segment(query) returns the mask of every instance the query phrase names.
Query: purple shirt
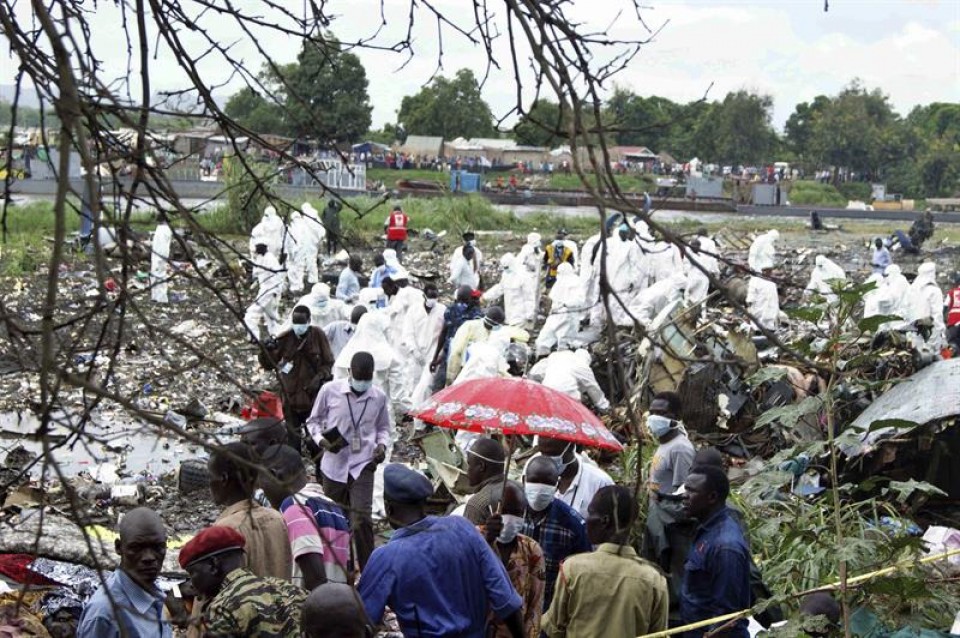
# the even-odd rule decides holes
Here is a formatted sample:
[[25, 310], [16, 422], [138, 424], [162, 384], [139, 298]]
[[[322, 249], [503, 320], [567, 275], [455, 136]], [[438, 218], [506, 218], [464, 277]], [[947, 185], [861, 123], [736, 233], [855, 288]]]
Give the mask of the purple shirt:
[[307, 422], [308, 430], [315, 441], [319, 442], [324, 433], [336, 427], [348, 444], [336, 454], [324, 452], [321, 462], [321, 471], [328, 479], [345, 484], [350, 476], [354, 478], [372, 461], [375, 449], [378, 444], [388, 445], [390, 436], [391, 425], [388, 415], [388, 398], [380, 388], [372, 387], [359, 397], [353, 393], [347, 379], [327, 382], [319, 392]]

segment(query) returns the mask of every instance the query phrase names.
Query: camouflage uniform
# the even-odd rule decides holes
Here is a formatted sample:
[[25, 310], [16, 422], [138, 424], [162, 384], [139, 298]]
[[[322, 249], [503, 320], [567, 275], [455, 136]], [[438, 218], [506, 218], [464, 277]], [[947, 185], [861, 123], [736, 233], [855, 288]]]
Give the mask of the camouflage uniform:
[[225, 577], [221, 590], [204, 610], [203, 628], [202, 635], [211, 637], [244, 636], [269, 636], [279, 638], [300, 638], [300, 615], [306, 592], [287, 581], [270, 577], [258, 577], [246, 569], [236, 569]]

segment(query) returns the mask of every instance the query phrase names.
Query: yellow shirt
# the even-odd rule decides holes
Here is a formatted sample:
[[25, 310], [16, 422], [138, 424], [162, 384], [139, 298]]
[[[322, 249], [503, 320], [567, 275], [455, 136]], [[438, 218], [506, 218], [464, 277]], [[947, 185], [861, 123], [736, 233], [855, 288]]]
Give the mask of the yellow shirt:
[[603, 543], [592, 553], [571, 556], [562, 564], [551, 606], [542, 618], [542, 629], [548, 638], [630, 638], [667, 629], [668, 616], [668, 592], [666, 579], [654, 565], [640, 558], [632, 548], [611, 543]]

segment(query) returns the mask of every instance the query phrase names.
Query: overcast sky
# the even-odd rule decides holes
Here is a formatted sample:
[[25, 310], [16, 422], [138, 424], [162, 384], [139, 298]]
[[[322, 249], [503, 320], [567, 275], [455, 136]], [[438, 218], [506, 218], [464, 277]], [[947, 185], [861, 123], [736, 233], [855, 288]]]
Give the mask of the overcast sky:
[[[904, 115], [915, 105], [938, 101], [960, 102], [960, 0], [830, 0], [830, 12], [823, 12], [823, 0], [643, 0], [642, 16], [649, 27], [662, 30], [615, 82], [642, 95], [661, 95], [680, 102], [700, 98], [712, 83], [708, 97], [720, 100], [729, 91], [745, 88], [769, 94], [774, 98], [774, 123], [779, 129], [799, 101], [808, 101], [819, 94], [834, 94], [856, 77], [888, 94], [895, 108]], [[369, 75], [374, 127], [394, 121], [400, 100], [427, 82], [437, 65], [436, 21], [421, 9], [413, 32], [416, 57], [400, 70], [403, 57], [391, 52], [358, 51]], [[300, 46], [294, 38], [258, 31], [248, 38], [226, 19], [208, 14], [202, 19], [217, 40], [233, 43], [232, 53], [255, 72], [263, 62], [254, 40], [281, 62], [293, 61]], [[627, 0], [576, 0], [570, 16], [619, 38], [636, 39], [646, 34], [631, 12], [623, 12]], [[91, 16], [96, 50], [109, 77], [125, 77], [127, 72], [119, 11], [101, 1]], [[336, 16], [330, 28], [343, 40], [352, 42], [379, 32], [380, 0], [327, 0]], [[452, 74], [465, 65], [481, 76], [486, 65], [483, 51], [448, 29], [444, 34], [444, 73]], [[510, 112], [516, 97], [512, 71], [494, 72], [484, 87], [484, 95], [498, 117]], [[404, 37], [409, 0], [384, 0], [386, 25], [375, 42], [389, 46]], [[151, 65], [155, 90], [183, 88], [184, 80], [171, 56], [162, 47]], [[434, 4], [465, 25], [473, 18], [470, 0], [435, 0]], [[218, 84], [229, 80], [223, 60], [207, 59], [201, 66], [207, 83]], [[0, 84], [11, 84], [17, 67], [5, 44], [0, 63]], [[496, 53], [506, 63], [507, 37], [501, 19]], [[180, 33], [198, 54], [204, 48], [198, 37]], [[236, 77], [216, 93], [224, 97], [240, 86]], [[31, 21], [27, 3], [18, 3], [19, 19]], [[242, 6], [259, 7], [257, 0], [238, 0]], [[488, 4], [504, 16], [500, 2], [488, 0]]]

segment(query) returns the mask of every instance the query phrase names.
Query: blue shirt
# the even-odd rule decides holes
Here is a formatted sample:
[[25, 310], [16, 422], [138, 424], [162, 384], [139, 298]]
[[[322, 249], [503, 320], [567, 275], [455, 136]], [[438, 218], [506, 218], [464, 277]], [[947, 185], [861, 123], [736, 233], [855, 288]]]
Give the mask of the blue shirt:
[[336, 298], [346, 302], [352, 302], [356, 300], [359, 295], [360, 289], [360, 285], [359, 280], [355, 272], [348, 267], [341, 270], [335, 294]]
[[466, 321], [480, 318], [484, 316], [483, 312], [477, 305], [470, 305], [460, 302], [455, 302], [444, 311], [444, 326], [446, 330], [444, 349], [445, 353], [449, 351], [449, 347], [452, 340], [457, 331]]
[[[749, 548], [740, 526], [729, 508], [723, 507], [699, 526], [685, 564], [680, 596], [680, 611], [683, 624], [688, 624], [750, 608], [753, 602], [750, 587], [750, 570], [751, 560]], [[718, 635], [726, 637], [748, 637], [747, 619], [740, 619], [729, 628]], [[699, 638], [713, 627], [707, 627], [698, 630], [684, 633], [687, 638]]]
[[881, 246], [879, 249], [875, 248], [873, 252], [871, 263], [872, 267], [872, 272], [876, 274], [883, 274], [887, 266], [892, 265], [892, 258], [890, 252], [885, 246]]
[[[144, 590], [119, 569], [105, 579], [105, 583], [94, 594], [83, 609], [76, 634], [78, 638], [172, 638], [172, 629], [168, 621], [163, 618], [163, 605], [164, 595], [158, 590], [151, 592]], [[121, 633], [121, 624], [125, 629]]]
[[549, 507], [546, 516], [538, 521], [534, 520], [528, 512], [521, 533], [534, 539], [540, 546], [543, 551], [546, 575], [543, 610], [546, 611], [550, 606], [553, 596], [561, 562], [571, 555], [594, 550], [587, 536], [585, 522], [582, 516], [568, 504], [556, 498]]
[[499, 619], [504, 619], [522, 607], [522, 600], [513, 587], [504, 566], [474, 526], [464, 518], [458, 516], [442, 517], [429, 516], [414, 524], [396, 531], [390, 542], [374, 551], [360, 579], [359, 592], [370, 620], [379, 624], [387, 604], [395, 612], [404, 636], [484, 638], [488, 609]]

